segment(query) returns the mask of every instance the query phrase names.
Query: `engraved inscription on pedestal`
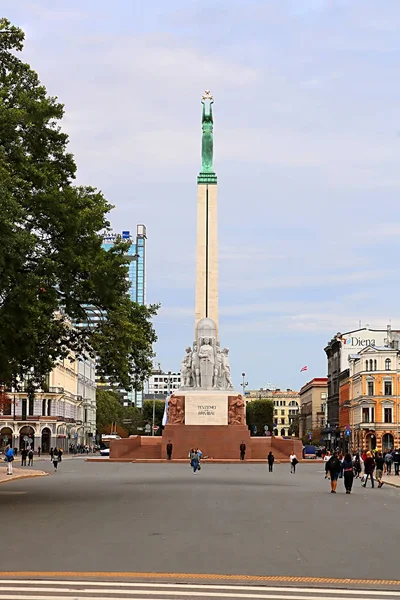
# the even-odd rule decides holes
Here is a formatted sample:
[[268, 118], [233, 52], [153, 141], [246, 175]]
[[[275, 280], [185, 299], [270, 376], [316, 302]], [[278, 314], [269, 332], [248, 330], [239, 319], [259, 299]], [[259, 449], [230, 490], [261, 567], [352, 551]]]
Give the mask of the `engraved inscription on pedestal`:
[[228, 400], [226, 395], [209, 393], [205, 394], [198, 392], [196, 394], [190, 395], [186, 395], [185, 400], [185, 425], [228, 425]]

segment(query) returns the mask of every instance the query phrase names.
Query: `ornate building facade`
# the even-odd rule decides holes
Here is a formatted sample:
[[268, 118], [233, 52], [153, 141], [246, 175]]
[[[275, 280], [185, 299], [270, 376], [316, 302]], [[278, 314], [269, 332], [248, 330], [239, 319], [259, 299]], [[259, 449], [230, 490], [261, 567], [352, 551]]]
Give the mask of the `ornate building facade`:
[[370, 346], [358, 353], [349, 357], [348, 402], [344, 401], [342, 410], [348, 414], [352, 449], [376, 449], [383, 450], [392, 449], [400, 446], [399, 422], [400, 366], [400, 353], [397, 341], [393, 346], [398, 347]]
[[34, 396], [30, 395], [24, 382], [17, 388], [6, 391], [9, 401], [4, 405], [0, 420], [0, 449], [9, 444], [18, 449], [30, 446], [36, 451], [40, 446], [44, 454], [52, 447], [60, 447], [65, 451], [72, 445], [90, 445], [94, 443], [96, 431], [96, 400], [95, 363], [93, 359], [88, 358], [84, 360], [66, 359], [59, 362], [49, 375], [43, 389], [35, 390]]

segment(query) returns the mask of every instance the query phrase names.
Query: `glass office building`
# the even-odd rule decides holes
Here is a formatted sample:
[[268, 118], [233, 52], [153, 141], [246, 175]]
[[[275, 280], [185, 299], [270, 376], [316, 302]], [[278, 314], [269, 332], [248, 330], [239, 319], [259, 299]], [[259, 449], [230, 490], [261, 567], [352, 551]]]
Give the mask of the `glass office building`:
[[137, 225], [136, 239], [134, 240], [130, 231], [122, 231], [121, 234], [112, 233], [105, 236], [102, 245], [104, 249], [109, 250], [113, 245], [118, 236], [125, 240], [129, 240], [132, 242], [128, 252], [128, 256], [130, 260], [129, 265], [129, 276], [130, 287], [129, 292], [131, 300], [140, 304], [145, 304], [146, 300], [146, 227], [142, 224]]
[[[112, 233], [104, 236], [102, 245], [105, 250], [109, 250], [113, 245], [117, 237], [121, 237], [125, 240], [129, 240], [132, 242], [128, 252], [129, 262], [129, 273], [128, 277], [130, 283], [129, 294], [132, 301], [143, 305], [146, 301], [146, 227], [142, 224], [138, 224], [136, 232], [136, 238], [134, 239], [130, 231], [122, 231], [121, 234]], [[121, 399], [124, 405], [134, 405], [141, 408], [143, 403], [143, 391], [128, 391], [120, 389], [117, 391], [121, 394]]]

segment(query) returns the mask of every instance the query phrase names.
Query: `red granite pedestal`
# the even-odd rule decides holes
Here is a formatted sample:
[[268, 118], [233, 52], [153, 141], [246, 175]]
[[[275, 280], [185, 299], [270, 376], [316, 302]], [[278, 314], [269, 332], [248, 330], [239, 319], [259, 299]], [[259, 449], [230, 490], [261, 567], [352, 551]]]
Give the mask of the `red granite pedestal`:
[[166, 445], [170, 440], [173, 445], [173, 459], [182, 459], [188, 457], [188, 453], [191, 448], [198, 448], [203, 452], [203, 456], [218, 459], [240, 459], [240, 454], [239, 447], [243, 441], [246, 445], [246, 457], [251, 458], [250, 434], [247, 425], [225, 425], [221, 426], [213, 425], [166, 425], [162, 438], [162, 455], [166, 457]]

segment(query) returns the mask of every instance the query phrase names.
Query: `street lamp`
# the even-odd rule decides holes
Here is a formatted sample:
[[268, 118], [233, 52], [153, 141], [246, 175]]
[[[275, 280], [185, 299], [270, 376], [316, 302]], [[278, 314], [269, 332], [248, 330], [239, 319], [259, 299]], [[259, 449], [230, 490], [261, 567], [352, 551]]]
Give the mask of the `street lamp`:
[[248, 382], [245, 381], [246, 375], [246, 373], [242, 372], [242, 384], [241, 384], [243, 392], [243, 399], [245, 396], [245, 390], [248, 385]]

